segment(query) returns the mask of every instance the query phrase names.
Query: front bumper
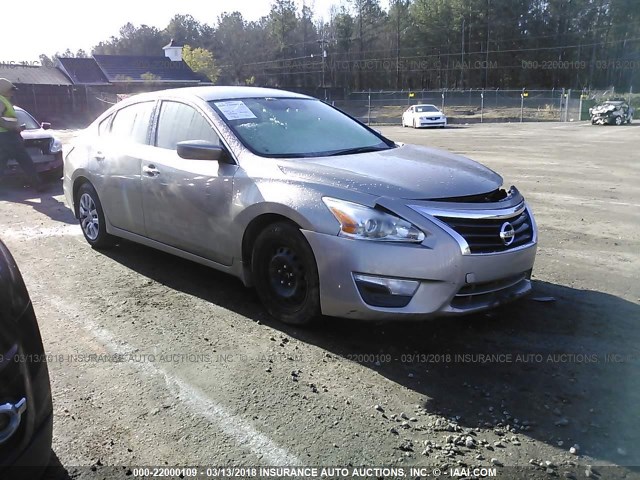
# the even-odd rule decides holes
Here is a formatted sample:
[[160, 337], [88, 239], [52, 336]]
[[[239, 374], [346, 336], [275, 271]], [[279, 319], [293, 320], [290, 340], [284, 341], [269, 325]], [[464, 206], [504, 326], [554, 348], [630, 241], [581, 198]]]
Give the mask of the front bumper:
[[[29, 152], [38, 173], [46, 173], [63, 169], [63, 158], [62, 151], [54, 154], [43, 154], [39, 152], [33, 152], [31, 148]], [[23, 173], [22, 170], [15, 160], [10, 160], [7, 164], [4, 174], [10, 176], [19, 175]]]
[[[444, 232], [437, 233], [438, 238], [431, 248], [421, 245], [361, 241], [308, 231], [302, 231], [314, 251], [319, 272], [321, 308], [323, 315], [371, 320], [422, 319], [450, 315], [462, 315], [486, 310], [523, 296], [531, 290], [530, 277], [534, 262], [537, 247], [535, 243], [516, 250], [483, 255], [463, 255], [457, 242]], [[406, 306], [389, 308], [370, 305], [364, 301], [354, 278], [355, 273], [420, 281], [418, 288]]]
[[421, 127], [427, 127], [446, 126], [447, 122], [446, 117], [445, 119], [429, 120], [430, 119], [422, 120], [417, 120], [416, 122], [416, 126]]

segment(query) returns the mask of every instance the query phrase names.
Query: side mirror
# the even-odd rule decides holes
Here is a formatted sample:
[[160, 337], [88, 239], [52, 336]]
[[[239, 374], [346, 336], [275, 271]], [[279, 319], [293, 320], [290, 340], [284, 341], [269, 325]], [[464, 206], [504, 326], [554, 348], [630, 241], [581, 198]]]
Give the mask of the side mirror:
[[45, 130], [47, 130], [51, 128], [51, 123], [47, 122], [42, 122], [41, 124], [41, 128]]
[[223, 147], [206, 141], [198, 140], [181, 141], [177, 145], [177, 154], [182, 158], [192, 160], [201, 160], [218, 161], [223, 160], [226, 151]]

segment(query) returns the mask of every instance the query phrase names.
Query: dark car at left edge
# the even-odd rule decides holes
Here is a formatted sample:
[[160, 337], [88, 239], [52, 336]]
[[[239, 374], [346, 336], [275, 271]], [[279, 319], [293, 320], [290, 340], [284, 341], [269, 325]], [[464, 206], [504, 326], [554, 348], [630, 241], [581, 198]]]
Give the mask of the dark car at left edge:
[[0, 240], [0, 479], [22, 480], [39, 478], [48, 464], [51, 451], [53, 414], [50, 384], [47, 364], [41, 336], [32, 304], [24, 282], [16, 263], [6, 246]]

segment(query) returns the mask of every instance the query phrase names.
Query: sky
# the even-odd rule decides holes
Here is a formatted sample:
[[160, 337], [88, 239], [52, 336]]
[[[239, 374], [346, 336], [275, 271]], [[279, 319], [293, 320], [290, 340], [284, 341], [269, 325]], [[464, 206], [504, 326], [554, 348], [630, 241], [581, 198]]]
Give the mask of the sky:
[[[20, 63], [37, 61], [40, 54], [53, 55], [57, 52], [62, 52], [69, 48], [74, 52], [83, 48], [88, 54], [92, 47], [112, 36], [118, 36], [119, 29], [129, 21], [137, 26], [144, 24], [162, 29], [166, 27], [172, 17], [176, 14], [189, 14], [203, 23], [214, 24], [221, 12], [240, 11], [246, 20], [255, 20], [267, 14], [270, 10], [271, 0], [234, 0], [230, 1], [212, 0], [108, 0], [104, 2], [91, 2], [84, 0], [47, 0], [34, 3], [13, 1], [8, 9], [10, 22], [3, 22], [3, 37], [5, 41], [0, 47], [0, 64], [12, 62]], [[315, 19], [322, 17], [328, 19], [331, 6], [346, 3], [346, 0], [304, 0], [308, 6], [314, 5]], [[294, 0], [300, 10], [303, 0]]]

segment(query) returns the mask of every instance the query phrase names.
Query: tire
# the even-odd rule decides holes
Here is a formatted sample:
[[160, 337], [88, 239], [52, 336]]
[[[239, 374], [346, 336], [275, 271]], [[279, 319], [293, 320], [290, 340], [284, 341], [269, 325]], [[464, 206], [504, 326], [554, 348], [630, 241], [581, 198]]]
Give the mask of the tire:
[[257, 237], [253, 248], [251, 265], [254, 282], [259, 298], [271, 316], [284, 323], [294, 325], [310, 325], [320, 314], [319, 281], [316, 261], [310, 246], [297, 227], [289, 223], [279, 222], [267, 226]]
[[77, 194], [76, 201], [81, 229], [86, 240], [93, 248], [100, 249], [104, 249], [113, 246], [115, 242], [115, 238], [106, 232], [106, 223], [103, 210], [99, 198], [95, 189], [90, 183], [84, 183], [79, 189]]
[[622, 125], [623, 121], [621, 116], [616, 116], [614, 122], [616, 126]]
[[416, 125], [415, 119], [413, 119], [413, 128], [416, 129], [417, 128]]

